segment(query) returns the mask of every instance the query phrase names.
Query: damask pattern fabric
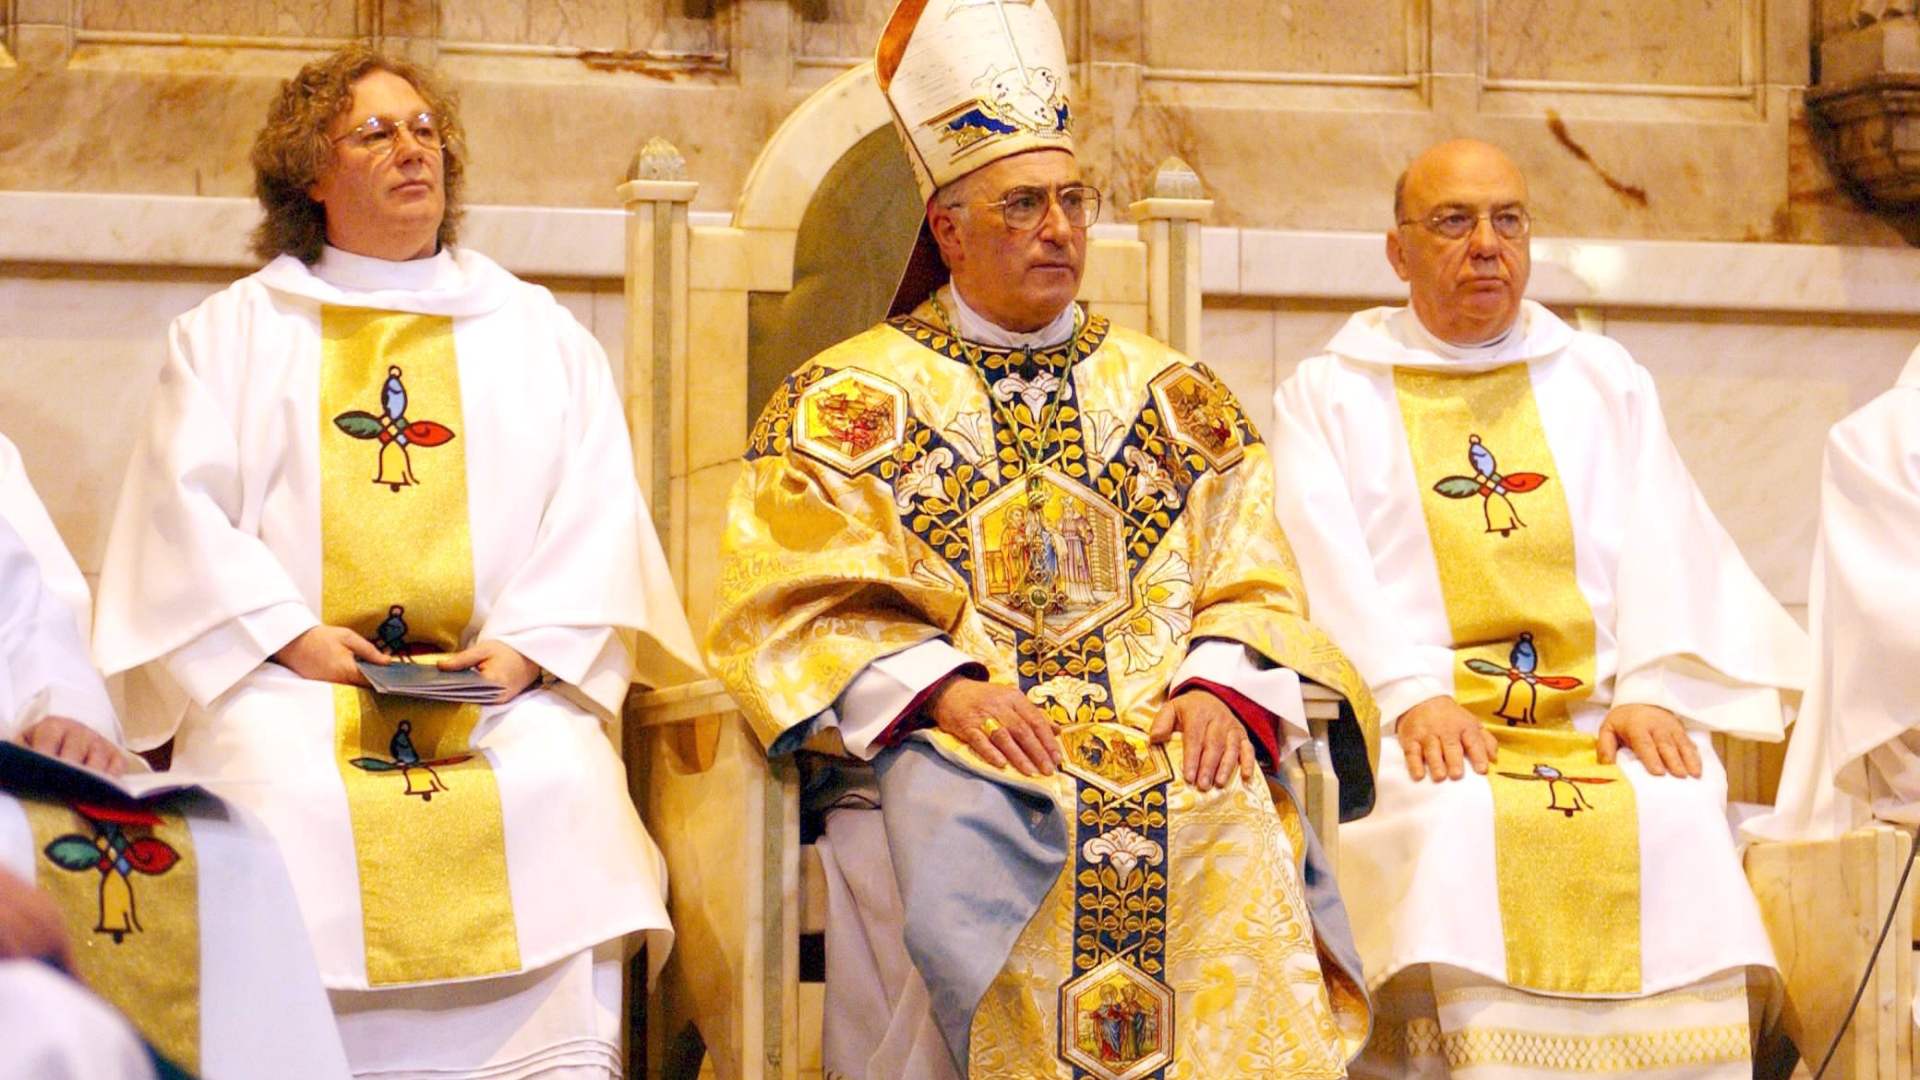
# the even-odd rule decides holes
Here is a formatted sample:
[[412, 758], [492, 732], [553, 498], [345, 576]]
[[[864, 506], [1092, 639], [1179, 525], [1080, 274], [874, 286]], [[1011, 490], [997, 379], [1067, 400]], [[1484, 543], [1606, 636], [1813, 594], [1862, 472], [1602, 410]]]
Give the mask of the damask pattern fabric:
[[[892, 857], [905, 903], [908, 942], [959, 1070], [967, 1076], [1335, 1076], [1364, 1033], [1356, 986], [1322, 979], [1298, 865], [1302, 845], [1288, 835], [1266, 789], [1239, 784], [1201, 794], [1180, 780], [1180, 741], [1152, 747], [1145, 734], [1191, 641], [1221, 637], [1348, 695], [1370, 730], [1372, 704], [1345, 658], [1307, 622], [1290, 551], [1269, 517], [1267, 452], [1231, 395], [1205, 368], [1094, 317], [1056, 350], [992, 350], [953, 338], [930, 304], [820, 355], [793, 375], [756, 424], [744, 473], [731, 498], [719, 603], [707, 655], [767, 744], [813, 723], [871, 662], [940, 637], [1049, 712], [1068, 760], [1052, 779], [992, 768], [946, 734], [922, 729], [877, 760]], [[995, 850], [1027, 852], [1044, 873], [996, 890]], [[1222, 1029], [1270, 1033], [1273, 1056], [1218, 1036]], [[1174, 1009], [1176, 997], [1212, 987], [1204, 1009]], [[962, 843], [984, 853], [976, 861], [951, 857]], [[963, 822], [931, 804], [970, 807]]]

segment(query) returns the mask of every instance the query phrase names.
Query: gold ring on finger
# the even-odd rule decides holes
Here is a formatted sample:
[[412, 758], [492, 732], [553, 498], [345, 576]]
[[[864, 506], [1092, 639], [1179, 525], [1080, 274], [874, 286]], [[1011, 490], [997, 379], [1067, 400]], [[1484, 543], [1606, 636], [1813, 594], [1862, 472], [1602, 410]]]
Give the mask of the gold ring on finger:
[[982, 722], [979, 729], [984, 735], [990, 739], [993, 735], [1003, 729], [1004, 725], [996, 718], [989, 717]]

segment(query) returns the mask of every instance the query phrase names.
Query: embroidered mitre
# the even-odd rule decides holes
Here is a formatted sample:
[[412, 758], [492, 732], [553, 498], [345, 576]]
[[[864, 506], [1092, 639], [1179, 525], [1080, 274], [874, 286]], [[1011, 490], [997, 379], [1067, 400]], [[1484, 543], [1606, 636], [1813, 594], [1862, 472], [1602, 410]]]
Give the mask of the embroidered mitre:
[[994, 161], [1037, 149], [1074, 150], [1066, 53], [1058, 25], [1045, 0], [900, 0], [882, 35], [876, 54], [876, 78], [891, 108], [923, 199], [944, 185]]

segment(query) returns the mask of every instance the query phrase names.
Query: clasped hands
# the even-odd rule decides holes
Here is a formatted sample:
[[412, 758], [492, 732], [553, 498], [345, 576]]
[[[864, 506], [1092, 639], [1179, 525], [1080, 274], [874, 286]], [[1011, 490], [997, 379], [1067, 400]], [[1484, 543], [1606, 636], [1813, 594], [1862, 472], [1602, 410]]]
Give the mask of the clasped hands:
[[[921, 710], [940, 730], [961, 741], [994, 768], [1012, 767], [1025, 776], [1051, 776], [1065, 758], [1049, 716], [1015, 688], [958, 675], [950, 677], [928, 697]], [[1165, 743], [1176, 730], [1181, 733], [1185, 750], [1184, 779], [1202, 792], [1226, 785], [1237, 768], [1246, 783], [1255, 779], [1257, 764], [1253, 747], [1240, 719], [1216, 695], [1197, 689], [1170, 699], [1157, 714], [1148, 736], [1153, 744]]]
[[[275, 654], [272, 658], [303, 678], [365, 687], [369, 684], [355, 661], [362, 660], [383, 666], [393, 660], [359, 634], [347, 628], [321, 625], [310, 628]], [[528, 688], [541, 675], [539, 666], [505, 643], [485, 638], [465, 649], [438, 660], [436, 667], [444, 671], [476, 669], [482, 677], [503, 687], [494, 704], [504, 703]]]
[[[1411, 708], [1399, 718], [1395, 733], [1406, 759], [1409, 774], [1416, 782], [1430, 777], [1435, 782], [1463, 778], [1466, 765], [1484, 775], [1496, 756], [1497, 742], [1480, 720], [1449, 697], [1436, 695]], [[1700, 755], [1675, 714], [1663, 708], [1642, 704], [1624, 704], [1610, 709], [1597, 734], [1597, 759], [1604, 764], [1613, 763], [1621, 746], [1629, 747], [1651, 775], [1696, 778], [1702, 776]]]

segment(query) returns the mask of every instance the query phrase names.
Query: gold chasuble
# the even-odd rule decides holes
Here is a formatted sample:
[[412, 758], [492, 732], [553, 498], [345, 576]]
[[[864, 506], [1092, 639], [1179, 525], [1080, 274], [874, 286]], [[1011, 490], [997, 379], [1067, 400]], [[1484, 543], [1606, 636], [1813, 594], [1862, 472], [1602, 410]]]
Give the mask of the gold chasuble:
[[197, 866], [188, 825], [182, 817], [131, 804], [109, 806], [51, 803], [21, 798], [37, 852], [35, 883], [56, 902], [73, 943], [77, 975], [127, 1017], [144, 1037], [170, 1061], [193, 1073], [200, 1064], [200, 956]]
[[1267, 450], [1227, 390], [1210, 372], [1151, 341], [1085, 317], [1075, 337], [1051, 350], [993, 350], [954, 337], [936, 301], [817, 356], [788, 379], [758, 421], [731, 501], [719, 600], [706, 651], [766, 743], [825, 710], [870, 662], [940, 635], [1050, 714], [1067, 757], [1060, 774], [1030, 778], [989, 766], [964, 745], [932, 728], [915, 733], [954, 766], [1051, 801], [1066, 824], [1066, 862], [968, 1019], [967, 1074], [972, 1079], [1140, 1080], [1170, 1077], [1339, 1077], [1368, 1030], [1363, 994], [1331, 963], [1321, 964], [1296, 861], [1301, 848], [1260, 783], [1200, 793], [1181, 779], [1181, 738], [1152, 746], [1146, 734], [1193, 639], [1229, 639], [1348, 696], [1373, 747], [1378, 718], [1364, 685], [1336, 648], [1307, 622], [1295, 562], [1271, 515]]
[[[399, 663], [429, 662], [456, 648], [472, 613], [475, 587], [464, 456], [456, 441], [462, 424], [460, 388], [451, 319], [326, 305], [322, 314], [321, 432], [322, 622], [358, 631]], [[369, 984], [376, 986], [472, 978], [519, 970], [520, 958], [508, 884], [500, 795], [489, 762], [470, 742], [481, 707], [386, 695], [335, 685], [336, 755], [347, 793], [358, 867]]]
[[1453, 638], [1455, 699], [1489, 725], [1500, 746], [1490, 778], [1494, 801], [1496, 869], [1510, 984], [1551, 994], [1634, 994], [1640, 990], [1639, 823], [1632, 789], [1616, 766], [1597, 763], [1595, 737], [1571, 729], [1570, 706], [1591, 693], [1595, 678], [1595, 623], [1576, 576], [1573, 527], [1524, 363], [1478, 373], [1452, 374], [1396, 368], [1394, 381]]

